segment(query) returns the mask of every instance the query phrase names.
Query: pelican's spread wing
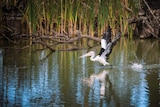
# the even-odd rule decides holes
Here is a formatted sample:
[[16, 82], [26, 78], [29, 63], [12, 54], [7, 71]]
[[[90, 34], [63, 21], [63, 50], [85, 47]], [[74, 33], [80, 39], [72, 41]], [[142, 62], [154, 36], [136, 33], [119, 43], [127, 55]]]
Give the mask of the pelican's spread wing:
[[108, 43], [105, 50], [102, 54], [101, 57], [105, 58], [105, 60], [107, 56], [108, 58], [111, 53], [114, 46], [119, 39], [120, 39], [121, 35], [120, 33], [119, 33], [114, 40]]
[[110, 25], [107, 30], [103, 35], [102, 40], [103, 38], [106, 42], [107, 45], [110, 41], [111, 43], [111, 30]]
[[112, 42], [108, 43], [106, 48], [104, 52], [102, 53], [101, 58], [102, 56], [105, 60], [108, 53], [109, 55], [111, 53], [111, 49], [112, 43], [110, 43]]

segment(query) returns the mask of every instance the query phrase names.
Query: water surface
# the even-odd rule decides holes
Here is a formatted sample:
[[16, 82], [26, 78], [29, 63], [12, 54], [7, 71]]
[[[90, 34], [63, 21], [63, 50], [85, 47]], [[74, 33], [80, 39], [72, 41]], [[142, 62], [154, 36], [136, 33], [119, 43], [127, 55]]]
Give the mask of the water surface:
[[[1, 42], [0, 45], [0, 104], [1, 107], [9, 106], [8, 107], [18, 106], [17, 107], [58, 107], [156, 107], [160, 106], [160, 53], [160, 41], [154, 40], [136, 40], [130, 41], [121, 37], [121, 41], [117, 43], [112, 52], [110, 56], [109, 61], [114, 67], [102, 67], [100, 63], [92, 62], [88, 58], [84, 58], [80, 59], [78, 57], [87, 52], [94, 49], [98, 54], [99, 46], [92, 48], [88, 51], [87, 49], [74, 51], [59, 51], [51, 52], [47, 49], [41, 50], [37, 50], [41, 46], [34, 45], [30, 48], [22, 50], [18, 50], [16, 46], [11, 45], [6, 42]], [[131, 68], [132, 63], [142, 64], [145, 68], [136, 70]], [[13, 48], [6, 48], [11, 47]]]

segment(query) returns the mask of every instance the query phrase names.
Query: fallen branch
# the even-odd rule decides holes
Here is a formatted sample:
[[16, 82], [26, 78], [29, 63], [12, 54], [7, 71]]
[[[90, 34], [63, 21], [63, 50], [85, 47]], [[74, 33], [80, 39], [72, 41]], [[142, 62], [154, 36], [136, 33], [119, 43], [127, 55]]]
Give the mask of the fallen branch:
[[31, 45], [28, 45], [21, 48], [11, 47], [1, 47], [5, 49], [10, 49], [19, 50], [23, 50], [27, 48], [31, 47]]
[[143, 0], [143, 1], [149, 10], [152, 15], [156, 21], [158, 23], [159, 23], [154, 14], [150, 7], [146, 1], [147, 0]]
[[47, 56], [41, 59], [40, 60], [41, 64], [42, 63], [51, 55], [53, 55], [51, 54], [55, 51], [51, 51]]
[[43, 42], [39, 41], [35, 41], [33, 42], [38, 43], [43, 45], [50, 49], [51, 51], [55, 51], [55, 49], [54, 49], [47, 44]]
[[72, 38], [68, 40], [63, 41], [65, 40], [61, 41], [63, 40], [53, 40], [61, 43], [71, 43], [80, 39], [87, 38], [95, 41], [100, 42], [100, 39], [92, 36], [86, 35], [82, 35], [74, 38]]
[[1, 36], [2, 36], [12, 43], [14, 44], [18, 44], [17, 43], [9, 38], [4, 34], [1, 34]]
[[66, 43], [70, 43], [76, 41], [80, 39], [87, 38], [95, 41], [100, 42], [100, 39], [86, 34], [82, 35], [81, 31], [80, 30], [76, 37], [70, 38], [68, 38], [73, 36], [62, 34], [60, 34], [52, 30], [52, 31], [55, 35], [56, 36], [52, 36], [52, 40], [57, 41], [55, 42]]
[[30, 45], [26, 45], [28, 46], [25, 46], [21, 48], [22, 50], [28, 48], [32, 46]]

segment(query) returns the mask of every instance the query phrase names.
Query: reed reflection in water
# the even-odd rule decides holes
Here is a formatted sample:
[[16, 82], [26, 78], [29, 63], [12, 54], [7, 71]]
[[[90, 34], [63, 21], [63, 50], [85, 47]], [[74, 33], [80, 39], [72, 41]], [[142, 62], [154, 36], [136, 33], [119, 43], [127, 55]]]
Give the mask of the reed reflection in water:
[[[158, 67], [152, 66], [152, 64], [159, 64], [160, 58], [158, 47], [159, 49], [159, 43], [157, 40], [156, 42], [134, 41], [125, 45], [122, 39], [114, 48], [109, 60], [109, 61], [113, 66], [112, 70], [111, 68], [103, 67], [98, 63], [92, 62], [87, 58], [78, 59], [80, 58], [77, 58], [88, 50], [70, 51], [58, 51], [51, 53], [47, 50], [35, 51], [34, 46], [30, 49], [17, 52], [18, 50], [0, 49], [0, 107], [7, 106], [11, 107], [16, 106], [30, 107], [28, 106], [57, 107], [61, 106], [70, 107], [80, 107], [78, 106], [88, 107], [92, 106], [93, 107], [104, 107], [108, 106], [113, 107], [124, 107], [131, 106], [142, 107], [151, 106], [155, 107], [159, 106], [159, 101], [160, 96], [159, 89], [160, 68]], [[138, 72], [131, 68], [130, 62], [143, 62], [147, 65], [151, 65], [149, 69], [140, 69]], [[98, 50], [99, 46], [92, 49]], [[94, 82], [90, 81], [94, 78]], [[150, 49], [150, 46], [155, 47]], [[145, 49], [141, 48], [145, 46]]]

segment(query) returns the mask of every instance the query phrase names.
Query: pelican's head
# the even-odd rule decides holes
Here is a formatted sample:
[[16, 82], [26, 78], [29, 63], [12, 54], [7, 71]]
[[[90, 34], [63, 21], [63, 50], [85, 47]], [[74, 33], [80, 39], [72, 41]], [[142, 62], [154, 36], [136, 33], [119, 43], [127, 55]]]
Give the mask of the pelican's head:
[[90, 56], [94, 56], [95, 54], [95, 52], [93, 51], [91, 51], [79, 57], [80, 58], [82, 58]]

